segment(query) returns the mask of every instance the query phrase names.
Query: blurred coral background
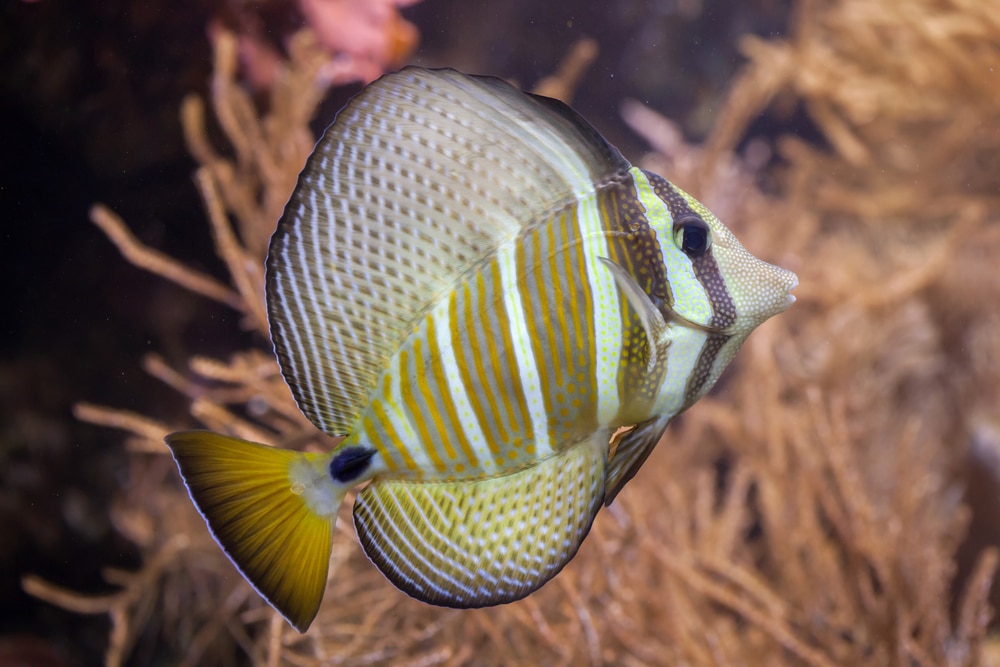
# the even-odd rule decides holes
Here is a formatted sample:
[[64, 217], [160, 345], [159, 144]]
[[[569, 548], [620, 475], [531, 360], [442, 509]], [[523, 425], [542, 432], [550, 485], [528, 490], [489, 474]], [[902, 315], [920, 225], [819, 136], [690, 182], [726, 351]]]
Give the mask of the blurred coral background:
[[[7, 290], [0, 346], [0, 665], [180, 664], [955, 665], [998, 665], [989, 624], [1000, 524], [1000, 88], [1000, 0], [620, 0], [613, 3], [452, 0], [11, 1], [0, 7], [2, 268]], [[263, 318], [261, 267], [268, 237], [314, 137], [362, 83], [406, 62], [496, 75], [570, 102], [633, 161], [656, 171], [705, 201], [756, 254], [799, 272], [798, 304], [754, 334], [714, 393], [677, 422], [642, 471], [598, 521], [578, 557], [551, 584], [519, 604], [472, 612], [433, 609], [407, 599], [368, 566], [342, 513], [326, 602], [311, 633], [299, 637], [257, 598], [215, 547], [181, 487], [159, 438], [171, 428], [200, 425], [287, 446], [324, 449], [331, 444], [297, 413], [273, 363]]]

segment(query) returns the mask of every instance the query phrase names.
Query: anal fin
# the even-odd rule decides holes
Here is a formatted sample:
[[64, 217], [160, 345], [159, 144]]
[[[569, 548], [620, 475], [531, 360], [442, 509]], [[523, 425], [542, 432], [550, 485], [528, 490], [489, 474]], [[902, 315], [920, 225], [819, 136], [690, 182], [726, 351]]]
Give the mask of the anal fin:
[[524, 598], [558, 573], [579, 549], [604, 498], [607, 441], [605, 431], [526, 468], [503, 476], [472, 481], [418, 482], [407, 480], [376, 480], [359, 493], [354, 508], [355, 523], [362, 546], [371, 560], [396, 586], [414, 598], [436, 605], [461, 608], [487, 607]]
[[627, 482], [633, 478], [661, 438], [670, 421], [668, 417], [657, 417], [641, 423], [618, 435], [612, 444], [614, 452], [609, 461], [605, 496], [604, 501], [605, 506], [609, 506]]

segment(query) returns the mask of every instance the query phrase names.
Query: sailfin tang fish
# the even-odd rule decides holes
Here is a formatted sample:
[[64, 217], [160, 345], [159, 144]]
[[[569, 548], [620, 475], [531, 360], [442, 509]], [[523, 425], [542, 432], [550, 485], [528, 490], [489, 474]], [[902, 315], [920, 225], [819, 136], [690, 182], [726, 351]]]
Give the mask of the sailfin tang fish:
[[196, 430], [166, 437], [188, 489], [218, 543], [264, 598], [301, 632], [308, 628], [318, 610], [326, 582], [333, 522], [347, 491], [368, 481], [353, 504], [359, 542], [372, 562], [401, 590], [427, 603], [455, 607], [482, 607], [521, 599], [548, 581], [575, 555], [602, 504], [609, 504], [647, 458], [671, 420], [708, 391], [753, 328], [791, 305], [795, 275], [753, 257], [704, 206], [663, 178], [632, 166], [587, 122], [561, 102], [521, 92], [498, 79], [468, 76], [452, 70], [403, 69], [369, 85], [340, 112], [311, 155], [271, 240], [266, 269], [267, 312], [280, 368], [300, 408], [319, 429], [344, 439], [328, 454], [297, 453]]

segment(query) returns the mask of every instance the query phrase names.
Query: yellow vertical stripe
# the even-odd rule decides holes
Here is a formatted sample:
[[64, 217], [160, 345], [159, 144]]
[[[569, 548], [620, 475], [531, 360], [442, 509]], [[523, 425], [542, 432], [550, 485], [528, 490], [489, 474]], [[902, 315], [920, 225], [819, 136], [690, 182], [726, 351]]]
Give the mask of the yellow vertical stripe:
[[[448, 438], [446, 428], [438, 406], [438, 401], [443, 399], [442, 385], [437, 386], [438, 390], [436, 394], [430, 385], [431, 378], [438, 379], [427, 371], [425, 358], [429, 357], [432, 361], [432, 367], [435, 360], [440, 363], [439, 352], [436, 345], [434, 325], [434, 318], [428, 316], [426, 333], [429, 351], [427, 355], [422, 354], [422, 341], [420, 337], [414, 338], [414, 357], [417, 387], [428, 409], [421, 416], [425, 417], [429, 414], [434, 423], [435, 433], [431, 435], [435, 442], [440, 442], [448, 459], [452, 460], [456, 458], [455, 451]], [[426, 419], [422, 419], [415, 415], [419, 423], [426, 425]]]
[[372, 444], [390, 472], [395, 471], [397, 466], [395, 457], [386, 446], [370, 416], [366, 414], [362, 419], [362, 428], [368, 442]]
[[[479, 336], [476, 334], [474, 321], [488, 322], [488, 314], [481, 308], [478, 313], [474, 313], [472, 299], [468, 286], [466, 284], [464, 293], [463, 324], [473, 334], [469, 337], [472, 360], [476, 374], [474, 378], [467, 364], [462, 365], [463, 379], [467, 387], [472, 387], [472, 398], [480, 427], [484, 431], [491, 453], [496, 455], [499, 451], [498, 441], [507, 442], [509, 437], [496, 404], [496, 397], [487, 384]], [[496, 438], [491, 436], [495, 435], [487, 432], [487, 424], [485, 412], [480, 397], [480, 392], [484, 393], [497, 426]], [[485, 302], [483, 294], [485, 288], [481, 272], [477, 277], [477, 291], [480, 304]], [[503, 394], [506, 388], [499, 374], [500, 369], [498, 365], [493, 365], [497, 389]], [[459, 320], [454, 316], [453, 327], [457, 327]], [[489, 336], [488, 327], [483, 326], [485, 333]], [[454, 310], [457, 316], [457, 306]]]
[[[578, 413], [578, 419], [593, 419], [596, 423], [597, 391], [597, 370], [595, 330], [595, 309], [592, 288], [587, 273], [586, 259], [583, 240], [576, 239], [564, 254], [564, 274], [574, 287], [573, 306], [570, 312], [572, 319], [572, 334], [575, 345], [568, 344], [571, 336], [567, 325], [562, 334], [567, 341], [566, 360], [569, 368], [575, 370], [575, 377], [569, 378], [575, 388], [574, 397], [583, 405], [593, 405], [595, 410]], [[567, 229], [579, 230], [579, 211], [574, 207], [568, 214]], [[566, 398], [572, 403], [574, 399]]]
[[399, 436], [384, 408], [380, 400], [376, 400], [371, 402], [371, 408], [373, 413], [378, 420], [382, 429], [390, 440], [392, 444], [399, 452], [406, 467], [411, 470], [418, 469], [407, 447], [403, 441]]
[[[499, 332], [506, 362], [507, 382], [503, 382], [500, 372], [503, 367], [494, 336], [486, 336], [491, 364], [498, 372], [501, 387], [510, 387], [513, 400], [519, 409], [520, 417], [519, 423], [524, 438], [529, 441], [535, 439], [534, 431], [515, 353], [510, 320], [503, 301], [501, 270], [499, 262], [495, 261], [491, 263], [491, 277], [496, 291], [501, 293], [493, 305], [497, 318]], [[484, 314], [487, 306], [485, 299], [481, 296], [480, 312]]]
[[[569, 342], [566, 324], [566, 311], [572, 302], [571, 297], [571, 290], [572, 281], [567, 281], [568, 275], [561, 271], [556, 258], [563, 251], [556, 236], [557, 227], [560, 231], [560, 239], [565, 237], [565, 215], [561, 215], [548, 224], [548, 262], [552, 291], [552, 296], [556, 297], [549, 308], [544, 308], [542, 312], [547, 313], [555, 312], [556, 319], [562, 339], [563, 344], [568, 346]], [[564, 386], [563, 369], [566, 359], [556, 358], [551, 354], [558, 349], [558, 342], [552, 321], [546, 321], [546, 327], [549, 331], [551, 367], [554, 373], [555, 387], [546, 387], [546, 395], [550, 394], [555, 388]], [[535, 280], [540, 288], [547, 286], [540, 281]], [[551, 410], [552, 406], [547, 403], [547, 409]]]
[[[463, 427], [459, 419], [456, 408], [449, 387], [436, 334], [436, 326], [433, 316], [428, 323], [428, 341], [432, 375], [437, 386], [438, 392], [446, 414], [460, 446], [467, 460], [474, 464], [476, 457], [467, 438]], [[446, 451], [453, 460], [456, 456], [454, 450], [446, 440], [445, 445]], [[457, 290], [452, 292], [453, 301]], [[456, 340], [453, 334], [452, 341]], [[444, 436], [444, 430], [440, 431]]]
[[[417, 429], [420, 440], [420, 444], [427, 453], [437, 470], [442, 472], [446, 469], [443, 462], [427, 427], [423, 412], [419, 407], [413, 395], [411, 382], [415, 380], [419, 383], [420, 379], [420, 371], [418, 367], [415, 379], [407, 375], [409, 363], [409, 355], [406, 349], [402, 349], [399, 353], [400, 385], [400, 392], [403, 400]], [[419, 345], [420, 339], [415, 337], [413, 353], [418, 362], [418, 366], [422, 366]]]

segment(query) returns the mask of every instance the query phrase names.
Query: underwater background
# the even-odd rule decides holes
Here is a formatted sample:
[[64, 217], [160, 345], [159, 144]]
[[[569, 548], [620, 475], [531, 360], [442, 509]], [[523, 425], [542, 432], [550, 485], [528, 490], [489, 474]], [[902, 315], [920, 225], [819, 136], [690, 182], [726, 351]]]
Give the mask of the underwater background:
[[[613, 2], [278, 0], [106, 2], [7, 1], [0, 10], [2, 266], [7, 304], [0, 328], [0, 665], [231, 664], [987, 665], [999, 662], [990, 636], [1000, 508], [1000, 4], [997, 0], [678, 0]], [[505, 607], [467, 612], [430, 608], [403, 597], [364, 560], [347, 513], [339, 524], [327, 597], [313, 631], [300, 637], [259, 600], [216, 547], [189, 502], [159, 437], [174, 428], [205, 426], [260, 440], [329, 447], [291, 406], [262, 327], [256, 276], [273, 225], [315, 136], [362, 83], [406, 62], [497, 75], [570, 102], [634, 163], [656, 171], [705, 202], [755, 254], [799, 273], [796, 306], [752, 335], [714, 392], [673, 425], [649, 462], [594, 527], [593, 536], [563, 573], [535, 595]]]

